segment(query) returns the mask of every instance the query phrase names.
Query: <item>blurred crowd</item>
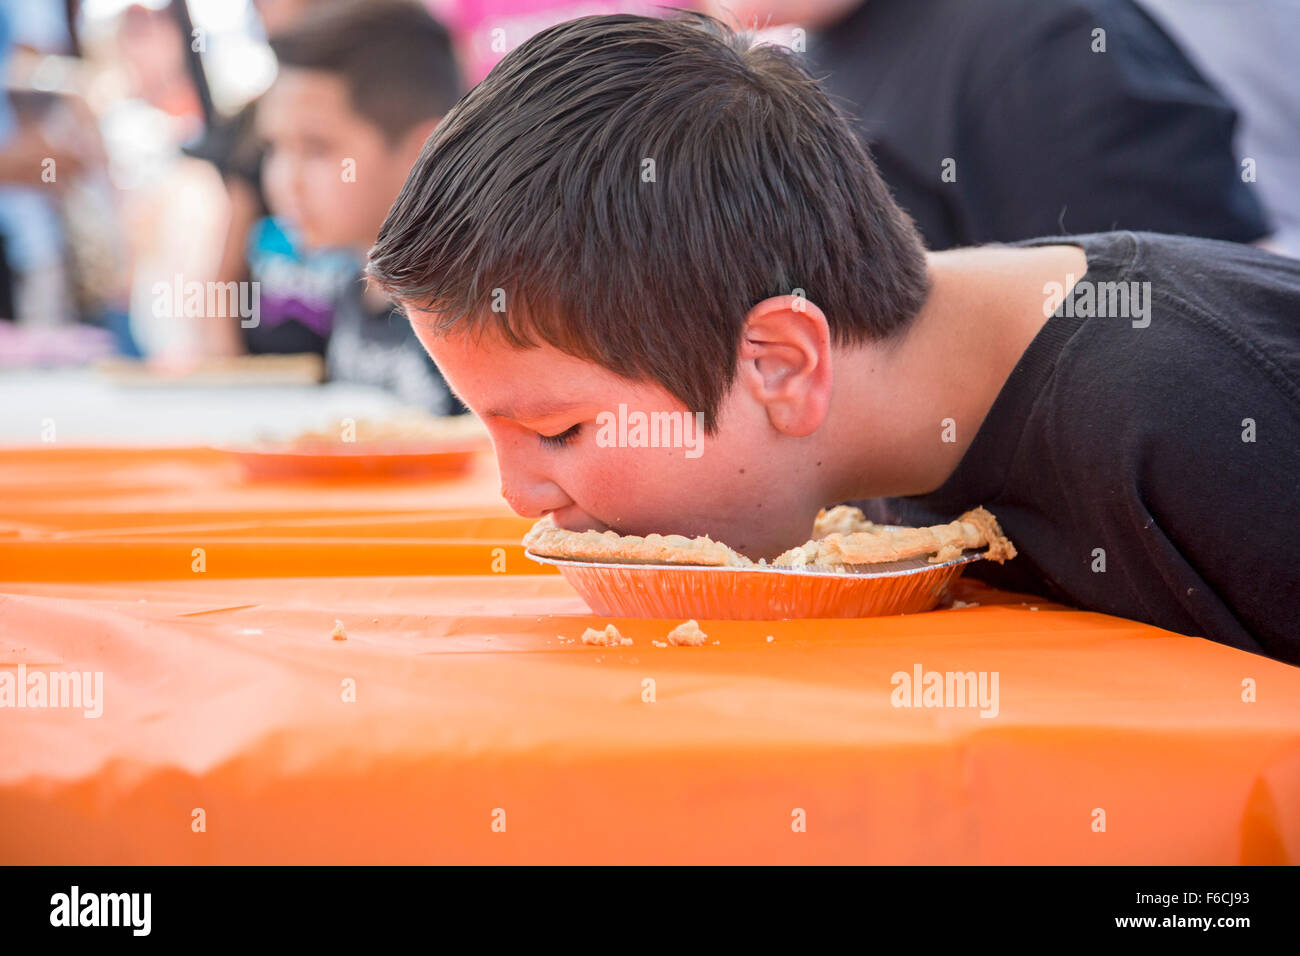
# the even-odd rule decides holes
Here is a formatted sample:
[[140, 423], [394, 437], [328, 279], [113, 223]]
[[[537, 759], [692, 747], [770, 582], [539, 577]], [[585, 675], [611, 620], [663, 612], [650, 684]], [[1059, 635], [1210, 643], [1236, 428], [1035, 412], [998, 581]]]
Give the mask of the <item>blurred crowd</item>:
[[[377, 385], [430, 412], [460, 410], [398, 312], [360, 280], [364, 257], [421, 146], [453, 103], [514, 46], [553, 23], [592, 13], [654, 13], [658, 6], [626, 0], [0, 0], [0, 348], [0, 366], [85, 362], [111, 355], [139, 358], [161, 374], [268, 352], [318, 355], [327, 378]], [[934, 249], [1121, 228], [1187, 234], [1256, 244], [1300, 256], [1300, 83], [1293, 55], [1300, 42], [1300, 4], [1286, 0], [703, 0], [697, 8], [800, 51], [855, 122], [889, 186]]]

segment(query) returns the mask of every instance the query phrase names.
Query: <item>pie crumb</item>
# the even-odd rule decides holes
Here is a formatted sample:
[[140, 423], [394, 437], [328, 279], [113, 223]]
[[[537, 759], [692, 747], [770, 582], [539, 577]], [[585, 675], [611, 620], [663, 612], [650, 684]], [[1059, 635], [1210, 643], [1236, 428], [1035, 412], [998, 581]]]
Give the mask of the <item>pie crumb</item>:
[[603, 631], [588, 627], [581, 636], [582, 643], [591, 645], [610, 646], [631, 645], [633, 642], [631, 638], [624, 638], [613, 624], [608, 624]]
[[674, 628], [667, 636], [669, 643], [675, 646], [702, 646], [707, 639], [707, 635], [700, 628], [696, 620], [691, 619]]
[[653, 638], [651, 642], [653, 646], [661, 648], [665, 648], [669, 646], [667, 642], [663, 641], [653, 640]]
[[333, 640], [340, 641], [347, 640], [347, 635], [342, 621], [336, 619], [334, 628], [330, 635]]
[[766, 638], [766, 642], [769, 643], [773, 643], [775, 639], [773, 635], [768, 635]]
[[973, 602], [969, 603], [961, 600], [954, 600], [950, 606], [953, 609], [959, 609], [970, 608], [979, 606], [978, 602]]

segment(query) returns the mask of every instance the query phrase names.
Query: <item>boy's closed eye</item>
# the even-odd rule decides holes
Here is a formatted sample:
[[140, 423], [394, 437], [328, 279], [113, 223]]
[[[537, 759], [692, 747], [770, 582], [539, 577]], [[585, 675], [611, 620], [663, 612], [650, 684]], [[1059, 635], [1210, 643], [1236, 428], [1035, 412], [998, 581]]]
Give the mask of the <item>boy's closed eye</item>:
[[563, 431], [552, 435], [539, 434], [538, 438], [542, 445], [549, 448], [558, 448], [567, 445], [576, 439], [580, 432], [582, 425], [578, 423]]

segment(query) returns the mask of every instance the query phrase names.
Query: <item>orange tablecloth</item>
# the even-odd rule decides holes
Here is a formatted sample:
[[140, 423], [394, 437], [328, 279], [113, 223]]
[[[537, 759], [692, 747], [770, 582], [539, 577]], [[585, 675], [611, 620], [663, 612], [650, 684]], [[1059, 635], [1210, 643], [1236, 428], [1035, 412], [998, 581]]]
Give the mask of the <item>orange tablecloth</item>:
[[[959, 597], [980, 606], [905, 617], [846, 621], [701, 622], [713, 643], [696, 648], [653, 647], [676, 621], [617, 621], [635, 645], [614, 650], [563, 642], [596, 621], [559, 576], [524, 559], [516, 544], [525, 526], [499, 503], [491, 461], [458, 482], [354, 485], [249, 484], [216, 452], [74, 451], [51, 448], [0, 453], [0, 670], [103, 672], [102, 717], [70, 709], [0, 709], [0, 863], [563, 862], [1295, 863], [1300, 860], [1300, 668], [1156, 629], [962, 583]], [[893, 707], [891, 675], [922, 670], [997, 673], [998, 714], [984, 719], [976, 708]], [[204, 548], [207, 571], [193, 572], [193, 548]], [[335, 619], [344, 621], [348, 640], [330, 639]], [[1243, 681], [1252, 681], [1257, 700], [1243, 701]]]

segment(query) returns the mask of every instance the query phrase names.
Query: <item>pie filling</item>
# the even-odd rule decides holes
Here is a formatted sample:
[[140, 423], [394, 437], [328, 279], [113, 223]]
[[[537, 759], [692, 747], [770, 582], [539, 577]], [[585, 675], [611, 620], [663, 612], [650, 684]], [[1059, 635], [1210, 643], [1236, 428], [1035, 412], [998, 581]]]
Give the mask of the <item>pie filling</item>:
[[1015, 546], [1004, 536], [994, 516], [982, 507], [973, 508], [951, 523], [919, 528], [893, 528], [872, 524], [858, 508], [842, 505], [818, 513], [810, 540], [771, 559], [757, 562], [706, 536], [694, 537], [675, 535], [622, 536], [613, 531], [570, 532], [556, 527], [548, 516], [538, 521], [522, 540], [526, 549], [539, 556], [598, 562], [637, 564], [675, 564], [718, 567], [847, 568], [926, 557], [931, 564], [952, 560], [968, 550], [986, 549], [983, 557], [1001, 563], [1016, 556]]

